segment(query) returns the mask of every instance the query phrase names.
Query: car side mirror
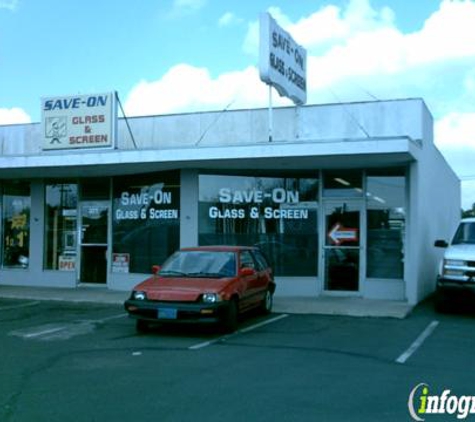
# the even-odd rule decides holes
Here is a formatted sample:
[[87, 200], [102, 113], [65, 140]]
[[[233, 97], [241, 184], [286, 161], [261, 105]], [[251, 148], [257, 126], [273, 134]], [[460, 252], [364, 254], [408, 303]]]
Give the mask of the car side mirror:
[[256, 273], [254, 269], [247, 267], [245, 267], [240, 269], [239, 274], [241, 277], [245, 277], [254, 275]]
[[445, 240], [439, 239], [440, 240], [436, 240], [434, 244], [435, 247], [443, 248], [447, 248], [449, 246], [447, 242]]
[[153, 265], [152, 268], [152, 274], [157, 275], [159, 272], [161, 268], [159, 265]]

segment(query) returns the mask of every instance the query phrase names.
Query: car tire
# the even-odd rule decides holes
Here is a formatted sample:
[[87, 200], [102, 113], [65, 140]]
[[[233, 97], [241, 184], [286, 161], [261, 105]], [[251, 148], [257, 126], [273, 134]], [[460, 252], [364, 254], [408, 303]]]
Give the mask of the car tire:
[[229, 301], [229, 305], [224, 314], [222, 321], [222, 326], [225, 333], [232, 333], [236, 331], [238, 326], [238, 303], [237, 299], [233, 299]]
[[273, 304], [273, 295], [271, 291], [267, 290], [264, 298], [261, 305], [261, 310], [264, 315], [268, 315], [272, 312]]
[[142, 319], [138, 319], [137, 321], [136, 319], [136, 331], [139, 333], [144, 333], [148, 332], [149, 327], [147, 321], [141, 320]]

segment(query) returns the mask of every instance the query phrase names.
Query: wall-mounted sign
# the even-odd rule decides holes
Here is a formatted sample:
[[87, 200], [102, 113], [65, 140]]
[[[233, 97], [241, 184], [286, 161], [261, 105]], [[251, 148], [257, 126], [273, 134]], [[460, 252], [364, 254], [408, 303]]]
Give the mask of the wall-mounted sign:
[[117, 107], [115, 91], [110, 93], [47, 98], [42, 98], [42, 124], [43, 150], [102, 148], [112, 148], [115, 144], [117, 121]]
[[262, 81], [270, 85], [274, 86], [281, 96], [285, 96], [289, 98], [296, 104], [306, 104], [307, 85], [306, 80], [306, 61], [307, 53], [305, 49], [298, 45], [288, 33], [280, 27], [272, 17], [267, 13], [260, 14], [260, 48], [259, 67], [260, 77]]
[[298, 191], [275, 188], [271, 190], [233, 190], [229, 188], [220, 188], [218, 194], [219, 206], [209, 206], [208, 215], [210, 219], [265, 219], [304, 220], [309, 218], [309, 210], [305, 204], [300, 204], [300, 197]]
[[328, 233], [328, 236], [334, 245], [341, 245], [342, 243], [349, 242], [354, 242], [358, 241], [358, 229], [354, 228], [346, 228], [342, 225], [340, 223], [336, 223], [330, 230]]
[[112, 256], [112, 272], [117, 273], [129, 273], [130, 261], [130, 254], [126, 253], [113, 253]]
[[58, 269], [61, 271], [75, 271], [76, 267], [76, 256], [74, 255], [60, 255], [58, 261]]
[[148, 191], [136, 192], [122, 191], [119, 198], [116, 202], [116, 206], [114, 212], [115, 221], [126, 220], [167, 220], [179, 218], [179, 210], [173, 207], [173, 197], [171, 191], [163, 190], [164, 183], [153, 185]]

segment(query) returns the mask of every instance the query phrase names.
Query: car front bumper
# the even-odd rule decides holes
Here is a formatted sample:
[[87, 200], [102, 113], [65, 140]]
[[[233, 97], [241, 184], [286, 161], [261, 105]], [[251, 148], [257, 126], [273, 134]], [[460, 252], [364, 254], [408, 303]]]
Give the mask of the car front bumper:
[[129, 299], [124, 302], [124, 307], [131, 318], [144, 320], [153, 322], [170, 323], [216, 323], [221, 321], [223, 316], [228, 308], [229, 302], [226, 301], [212, 304], [201, 303], [173, 302], [142, 300]]
[[439, 276], [437, 279], [437, 292], [447, 294], [455, 294], [467, 292], [475, 294], [475, 279], [473, 278], [466, 280], [455, 280]]

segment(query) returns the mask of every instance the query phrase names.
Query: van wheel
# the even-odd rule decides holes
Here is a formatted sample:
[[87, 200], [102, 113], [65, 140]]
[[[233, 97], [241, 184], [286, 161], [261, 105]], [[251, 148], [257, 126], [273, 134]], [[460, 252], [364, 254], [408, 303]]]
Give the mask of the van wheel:
[[232, 299], [230, 302], [228, 307], [224, 314], [222, 321], [222, 327], [226, 333], [231, 333], [235, 332], [238, 326], [238, 303], [237, 299]]
[[447, 313], [449, 309], [449, 305], [448, 305], [446, 297], [441, 293], [440, 292], [436, 292], [434, 304], [435, 311], [439, 313]]

